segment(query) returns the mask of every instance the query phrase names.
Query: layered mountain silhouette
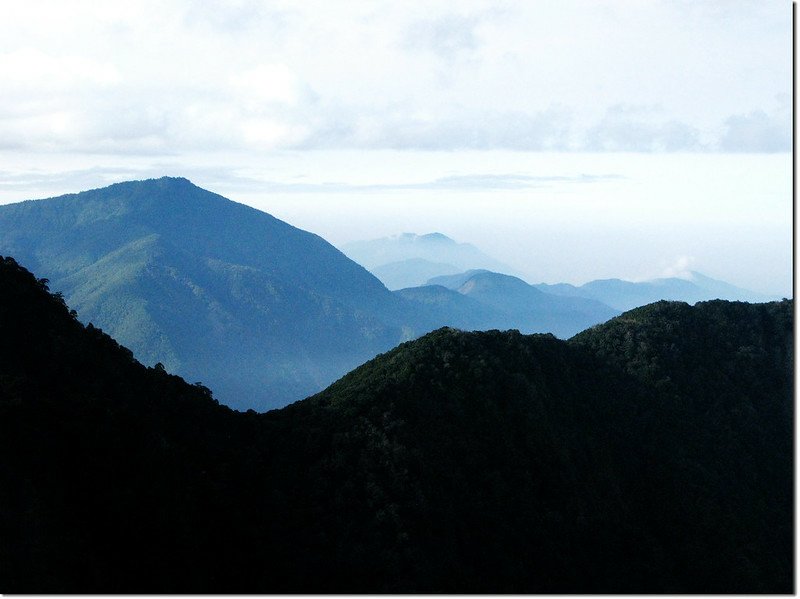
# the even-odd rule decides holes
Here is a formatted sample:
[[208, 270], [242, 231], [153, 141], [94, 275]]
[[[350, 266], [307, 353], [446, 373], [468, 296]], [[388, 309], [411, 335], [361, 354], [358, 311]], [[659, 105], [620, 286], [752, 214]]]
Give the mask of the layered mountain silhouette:
[[781, 298], [746, 290], [691, 270], [685, 278], [675, 277], [661, 278], [640, 282], [634, 282], [617, 279], [608, 279], [591, 281], [581, 286], [574, 286], [566, 283], [533, 285], [538, 289], [547, 293], [567, 297], [580, 297], [597, 300], [619, 310], [627, 310], [660, 300], [676, 300], [690, 303], [715, 299], [724, 299], [736, 301], [762, 302], [773, 301]]
[[423, 285], [428, 280], [437, 276], [456, 274], [471, 269], [484, 269], [511, 274], [517, 274], [512, 268], [489, 256], [471, 244], [457, 242], [441, 233], [432, 233], [420, 235], [409, 232], [398, 235], [370, 240], [356, 241], [342, 245], [341, 249], [345, 254], [377, 276], [390, 289], [395, 290]]
[[132, 353], [92, 326], [83, 326], [58, 294], [8, 257], [0, 259], [0, 452], [0, 591], [12, 593], [463, 592], [524, 593], [793, 593], [793, 306], [791, 301], [755, 305], [717, 301], [696, 304], [661, 302], [634, 310], [566, 341], [547, 335], [441, 329], [370, 360], [318, 395], [266, 414], [239, 413], [217, 404], [209, 390], [133, 360]]
[[[437, 291], [390, 292], [377, 278], [316, 235], [298, 229], [267, 214], [199, 188], [184, 178], [167, 178], [121, 183], [104, 188], [54, 198], [0, 206], [0, 252], [11, 254], [50, 281], [51, 288], [62, 293], [84, 323], [93, 323], [129, 348], [146, 365], [161, 363], [170, 371], [211, 386], [219, 399], [234, 408], [263, 410], [284, 405], [318, 391], [358, 365], [404, 341], [445, 325], [466, 328], [512, 328], [567, 336], [616, 314], [590, 300], [549, 298], [529, 288], [530, 302], [510, 288], [507, 306], [484, 301], [490, 294], [473, 293], [474, 303], [457, 294], [435, 298]], [[438, 248], [460, 265], [473, 260], [496, 264], [471, 245], [459, 244], [440, 234], [402, 236], [385, 245], [382, 256], [395, 258], [397, 247]]]
[[561, 337], [569, 337], [582, 330], [616, 316], [620, 312], [594, 299], [579, 297], [561, 296], [545, 293], [516, 277], [484, 270], [471, 270], [460, 274], [435, 277], [424, 286], [398, 291], [401, 296], [421, 301], [427, 297], [429, 302], [443, 307], [444, 311], [452, 316], [450, 325], [466, 329], [517, 329], [524, 333], [549, 332]]
[[194, 186], [184, 178], [163, 179], [123, 183], [101, 189], [39, 201], [0, 206], [0, 251], [13, 254], [50, 281], [52, 288], [61, 292], [85, 322], [92, 322], [132, 349], [137, 357], [151, 366], [157, 362], [189, 379], [212, 384], [219, 397], [234, 407], [262, 409], [282, 405], [316, 391], [357, 365], [421, 331], [411, 331], [402, 301], [390, 293], [377, 279], [319, 237], [293, 227], [269, 215]]
[[422, 258], [411, 258], [404, 260], [383, 264], [374, 267], [369, 270], [391, 290], [396, 290], [419, 286], [431, 278], [443, 275], [460, 273], [463, 269], [454, 265], [426, 260]]

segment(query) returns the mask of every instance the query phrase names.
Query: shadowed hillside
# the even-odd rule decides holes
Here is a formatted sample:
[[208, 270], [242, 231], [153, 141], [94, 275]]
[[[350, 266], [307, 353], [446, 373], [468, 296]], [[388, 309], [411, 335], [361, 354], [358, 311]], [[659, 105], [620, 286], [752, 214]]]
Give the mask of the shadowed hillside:
[[752, 305], [714, 301], [694, 307], [664, 302], [633, 311], [564, 342], [550, 336], [493, 331], [471, 334], [443, 328], [375, 358], [313, 397], [262, 415], [234, 412], [216, 403], [207, 389], [133, 361], [131, 353], [93, 327], [84, 327], [47, 285], [7, 258], [0, 261], [0, 449], [5, 457], [0, 473], [0, 592], [482, 592], [727, 592], [792, 593], [792, 302]]
[[413, 314], [374, 277], [319, 237], [295, 228], [267, 214], [199, 188], [182, 178], [129, 182], [57, 198], [0, 206], [0, 251], [14, 256], [51, 281], [51, 288], [62, 292], [84, 323], [92, 322], [133, 350], [137, 358], [150, 365], [159, 362], [192, 381], [199, 380], [214, 387], [220, 398], [233, 407], [265, 409], [282, 405], [319, 390], [355, 366], [413, 335]]
[[[457, 298], [433, 303], [424, 293], [391, 293], [379, 280], [318, 236], [296, 228], [265, 213], [201, 189], [184, 178], [166, 178], [127, 182], [76, 194], [0, 206], [0, 252], [15, 256], [64, 295], [84, 323], [93, 323], [132, 350], [137, 359], [150, 366], [160, 362], [170, 371], [212, 387], [220, 400], [234, 408], [264, 410], [282, 406], [316, 392], [380, 352], [442, 326], [473, 328], [510, 328], [568, 336], [617, 313], [589, 299], [548, 297], [529, 286], [521, 297], [511, 293], [500, 310], [471, 303], [475, 311]], [[446, 248], [458, 255], [482, 256], [476, 248], [436, 234], [390, 240], [389, 248]]]

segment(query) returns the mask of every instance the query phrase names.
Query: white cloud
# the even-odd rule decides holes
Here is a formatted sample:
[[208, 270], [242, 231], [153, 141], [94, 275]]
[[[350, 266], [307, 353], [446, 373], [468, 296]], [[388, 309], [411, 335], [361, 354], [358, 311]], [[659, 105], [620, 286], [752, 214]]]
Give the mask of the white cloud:
[[290, 105], [296, 105], [300, 97], [300, 83], [298, 78], [285, 64], [261, 64], [230, 76], [230, 82], [244, 103], [251, 106], [257, 106], [262, 103], [268, 103], [275, 102]]
[[483, 43], [477, 30], [487, 16], [485, 12], [484, 14], [446, 14], [430, 19], [422, 19], [416, 20], [409, 24], [404, 36], [406, 48], [430, 51], [449, 62], [461, 55], [470, 55]]
[[204, 0], [200, 2], [191, 2], [186, 5], [184, 20], [190, 27], [201, 27], [214, 32], [237, 36], [250, 30], [256, 29], [262, 32], [266, 28], [273, 34], [277, 33], [283, 25], [288, 16], [286, 11], [276, 9], [270, 4], [257, 0]]
[[6, 53], [0, 53], [0, 78], [6, 91], [16, 91], [23, 90], [35, 93], [85, 85], [111, 85], [121, 81], [121, 75], [114, 65], [88, 57], [73, 55], [61, 55], [46, 53], [36, 48], [22, 47]]
[[664, 269], [660, 274], [661, 277], [666, 278], [679, 278], [687, 280], [692, 280], [692, 271], [697, 259], [693, 256], [688, 256], [684, 255], [676, 258], [673, 264]]
[[768, 113], [763, 110], [754, 110], [748, 113], [733, 115], [727, 118], [725, 122], [725, 129], [720, 139], [720, 146], [722, 150], [732, 152], [790, 152], [792, 147], [792, 129], [789, 102], [785, 97], [781, 97], [778, 109], [772, 112]]
[[284, 145], [290, 145], [297, 142], [304, 137], [304, 131], [300, 128], [294, 128], [281, 122], [267, 118], [256, 118], [242, 121], [240, 125], [240, 131], [242, 139], [249, 145], [263, 149], [269, 149]]
[[[244, 0], [102, 3], [77, 0], [68, 3], [31, 0], [7, 10], [0, 21], [0, 131], [4, 147], [57, 150], [174, 153], [227, 148], [254, 152], [272, 148], [346, 148], [580, 150], [674, 151], [678, 150], [787, 151], [786, 113], [773, 108], [775, 95], [791, 93], [791, 6], [784, 2], [749, 4], [657, 2], [542, 0], [536, 2], [436, 1], [421, 3], [368, 2], [257, 2]], [[659, 106], [657, 113], [620, 113], [615, 106]]]
[[664, 121], [663, 111], [658, 107], [616, 105], [609, 108], [602, 120], [587, 131], [585, 144], [588, 149], [595, 151], [620, 151], [643, 152], [666, 151], [695, 151], [704, 149], [699, 140], [700, 135], [698, 130], [690, 125], [674, 120]]

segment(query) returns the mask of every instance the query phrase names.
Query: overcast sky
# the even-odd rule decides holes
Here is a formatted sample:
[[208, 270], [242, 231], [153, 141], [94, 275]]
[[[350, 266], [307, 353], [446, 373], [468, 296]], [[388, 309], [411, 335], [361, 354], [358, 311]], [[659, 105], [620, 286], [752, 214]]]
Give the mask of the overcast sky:
[[601, 0], [346, 2], [250, 2], [242, 1], [98, 2], [5, 0], [0, 29], [0, 142], [5, 148], [142, 153], [221, 149], [328, 148], [454, 149], [473, 148], [662, 151], [692, 150], [773, 152], [790, 150], [791, 46], [791, 5], [789, 1]]
[[[720, 243], [690, 260], [721, 265], [733, 225], [749, 219], [753, 235], [738, 234], [740, 244], [763, 254], [764, 239], [773, 239], [774, 252], [764, 257], [784, 274], [759, 279], [754, 265], [742, 266], [737, 280], [784, 292], [790, 288], [791, 210], [791, 5], [790, 1], [696, 0], [365, 1], [287, 2], [211, 1], [44, 2], [3, 0], [0, 5], [0, 203], [63, 193], [141, 176], [182, 175], [225, 195], [292, 218], [337, 242], [422, 223], [468, 235], [476, 219], [502, 220], [508, 197], [539, 219], [528, 227], [561, 225], [593, 234], [591, 218], [568, 203], [561, 213], [553, 197], [582, 197], [629, 234], [608, 250], [607, 265], [586, 257], [562, 261], [568, 247], [552, 239], [547, 278], [579, 280], [615, 270], [622, 276], [647, 269], [610, 259], [634, 244], [640, 230], [669, 222], [688, 230], [715, 213], [717, 230], [698, 233]], [[663, 254], [638, 256], [656, 272], [669, 255], [686, 262], [686, 250], [660, 236]], [[449, 222], [435, 222], [430, 205], [450, 213]], [[517, 250], [493, 248], [503, 254], [533, 252], [518, 239]], [[472, 242], [497, 246], [484, 229]], [[597, 240], [609, 230], [595, 214]], [[727, 200], [709, 192], [719, 186], [730, 191]], [[734, 266], [716, 271], [737, 279]], [[685, 194], [665, 200], [665, 192]]]

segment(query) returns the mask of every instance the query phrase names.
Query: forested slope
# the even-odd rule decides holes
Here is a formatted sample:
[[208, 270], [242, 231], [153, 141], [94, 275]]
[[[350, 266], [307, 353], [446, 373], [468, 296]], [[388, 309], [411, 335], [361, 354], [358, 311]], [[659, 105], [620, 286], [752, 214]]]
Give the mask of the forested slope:
[[0, 592], [525, 592], [792, 592], [792, 302], [757, 305], [660, 303], [630, 312], [565, 342], [548, 335], [523, 336], [515, 332], [466, 333], [444, 328], [375, 358], [311, 398], [265, 414], [235, 412], [217, 404], [207, 389], [135, 362], [128, 351], [96, 329], [84, 327], [58, 297], [8, 257], [0, 262], [0, 551]]

